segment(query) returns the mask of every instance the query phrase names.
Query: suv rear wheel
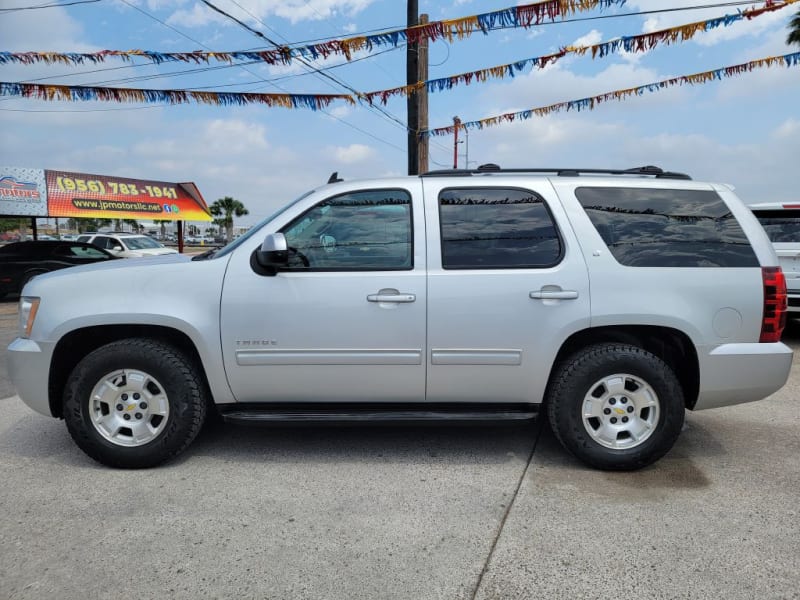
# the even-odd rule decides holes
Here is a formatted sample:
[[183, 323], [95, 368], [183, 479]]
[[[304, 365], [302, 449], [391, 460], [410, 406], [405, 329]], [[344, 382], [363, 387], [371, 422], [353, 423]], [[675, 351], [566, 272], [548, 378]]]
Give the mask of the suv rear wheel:
[[558, 367], [548, 392], [548, 416], [554, 433], [564, 447], [589, 465], [606, 470], [633, 470], [651, 464], [670, 450], [679, 435], [684, 419], [684, 399], [680, 383], [671, 368], [656, 356], [636, 346], [624, 344], [606, 343], [587, 347], [573, 355]]
[[69, 432], [82, 450], [97, 461], [109, 466], [125, 468], [145, 468], [154, 466], [176, 456], [186, 448], [200, 430], [206, 415], [206, 402], [203, 382], [193, 362], [175, 348], [162, 342], [140, 338], [133, 338], [107, 344], [87, 355], [74, 369], [67, 383], [64, 399], [64, 416]]

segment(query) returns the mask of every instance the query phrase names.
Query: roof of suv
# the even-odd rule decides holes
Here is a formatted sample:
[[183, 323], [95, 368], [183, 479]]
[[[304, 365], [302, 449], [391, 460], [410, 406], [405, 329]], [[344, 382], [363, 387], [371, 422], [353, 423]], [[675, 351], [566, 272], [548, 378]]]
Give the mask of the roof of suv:
[[692, 180], [689, 175], [682, 173], [665, 171], [659, 167], [651, 165], [626, 169], [568, 168], [501, 168], [498, 164], [488, 163], [473, 169], [449, 169], [430, 171], [419, 176], [424, 177], [446, 177], [461, 176], [466, 177], [475, 174], [503, 173], [514, 174], [554, 174], [561, 177], [574, 177], [582, 174], [595, 175], [632, 176], [651, 176], [657, 179], [671, 179]]

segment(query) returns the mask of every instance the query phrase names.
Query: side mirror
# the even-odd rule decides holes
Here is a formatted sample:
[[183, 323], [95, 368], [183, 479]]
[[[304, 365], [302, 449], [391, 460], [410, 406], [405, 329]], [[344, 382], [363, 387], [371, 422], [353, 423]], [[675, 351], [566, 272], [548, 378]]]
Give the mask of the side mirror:
[[111, 250], [116, 251], [123, 251], [123, 247], [120, 245], [114, 245], [111, 249]]
[[274, 233], [266, 236], [260, 247], [253, 252], [251, 256], [251, 266], [256, 273], [268, 276], [273, 276], [277, 274], [278, 269], [288, 264], [288, 245], [283, 233]]

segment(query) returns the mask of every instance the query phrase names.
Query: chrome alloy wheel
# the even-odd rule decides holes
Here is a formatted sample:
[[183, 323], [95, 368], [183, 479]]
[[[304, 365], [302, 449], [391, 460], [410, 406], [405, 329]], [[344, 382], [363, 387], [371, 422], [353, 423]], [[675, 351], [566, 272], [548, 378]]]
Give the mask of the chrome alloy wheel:
[[142, 371], [125, 369], [112, 372], [104, 376], [93, 388], [88, 401], [88, 411], [92, 424], [100, 435], [113, 444], [126, 447], [137, 447], [151, 442], [162, 432], [168, 423], [169, 411], [169, 402], [163, 386], [153, 377]]
[[594, 441], [607, 448], [618, 450], [633, 448], [645, 442], [653, 433], [659, 421], [660, 403], [657, 395], [649, 384], [640, 378], [630, 374], [612, 374], [604, 377], [593, 384], [584, 398], [582, 406], [582, 419], [584, 427]]

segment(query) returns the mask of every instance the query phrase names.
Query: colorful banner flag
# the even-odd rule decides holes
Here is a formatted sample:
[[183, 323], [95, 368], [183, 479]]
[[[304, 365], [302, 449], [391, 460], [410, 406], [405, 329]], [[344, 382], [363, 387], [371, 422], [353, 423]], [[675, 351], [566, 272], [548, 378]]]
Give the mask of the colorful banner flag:
[[534, 68], [543, 68], [569, 54], [584, 55], [591, 52], [592, 58], [603, 57], [622, 51], [633, 53], [645, 52], [654, 49], [658, 44], [669, 45], [690, 40], [699, 33], [730, 26], [742, 20], [750, 20], [764, 14], [782, 9], [800, 0], [785, 0], [781, 2], [769, 2], [762, 8], [746, 10], [724, 16], [633, 36], [625, 36], [609, 41], [587, 46], [568, 46], [555, 53], [521, 60], [506, 64], [430, 80], [409, 85], [364, 93], [361, 97], [372, 104], [377, 100], [385, 105], [390, 98], [396, 95], [407, 96], [413, 92], [425, 88], [430, 93], [449, 90], [461, 84], [468, 85], [474, 82], [485, 82], [491, 79], [513, 78], [518, 74]]
[[351, 104], [356, 104], [351, 95], [337, 94], [313, 95], [299, 94], [278, 94], [169, 90], [52, 85], [0, 82], [0, 96], [16, 96], [51, 101], [102, 101], [109, 102], [181, 104], [193, 102], [200, 104], [221, 105], [225, 106], [233, 105], [263, 104], [271, 107], [323, 109], [338, 99]]
[[387, 31], [370, 35], [330, 40], [311, 45], [292, 47], [287, 46], [270, 50], [217, 52], [158, 52], [146, 50], [105, 50], [89, 53], [29, 52], [0, 52], [0, 64], [10, 63], [31, 64], [37, 63], [58, 64], [93, 64], [105, 62], [106, 58], [118, 58], [129, 61], [134, 58], [143, 58], [157, 64], [167, 62], [208, 63], [212, 60], [231, 63], [235, 60], [262, 61], [271, 64], [287, 64], [296, 58], [312, 59], [327, 58], [332, 55], [343, 56], [349, 61], [355, 52], [362, 50], [371, 51], [376, 47], [388, 46], [397, 47], [406, 43], [417, 43], [423, 39], [433, 41], [445, 39], [451, 42], [455, 39], [463, 39], [478, 31], [487, 34], [492, 30], [521, 27], [527, 28], [578, 12], [623, 5], [626, 0], [547, 0], [450, 20], [434, 21], [424, 25]]
[[435, 136], [452, 135], [456, 128], [463, 130], [469, 129], [478, 130], [505, 122], [530, 119], [535, 116], [544, 116], [554, 113], [573, 110], [577, 111], [594, 109], [599, 104], [613, 100], [623, 100], [633, 96], [640, 96], [647, 92], [656, 92], [675, 86], [700, 84], [732, 77], [758, 69], [776, 66], [794, 67], [800, 65], [800, 51], [789, 54], [764, 58], [741, 64], [699, 73], [667, 79], [636, 87], [608, 92], [600, 95], [557, 103], [552, 105], [503, 114], [474, 121], [459, 122], [458, 124], [423, 131], [420, 135]]

